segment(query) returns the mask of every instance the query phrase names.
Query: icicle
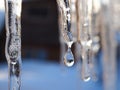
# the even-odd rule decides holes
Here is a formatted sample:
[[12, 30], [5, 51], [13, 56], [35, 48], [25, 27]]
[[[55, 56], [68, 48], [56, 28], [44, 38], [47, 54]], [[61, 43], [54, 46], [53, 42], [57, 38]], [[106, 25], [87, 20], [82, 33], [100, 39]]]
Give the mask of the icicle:
[[21, 60], [21, 6], [22, 0], [5, 0], [5, 4], [6, 16], [6, 43], [5, 50], [6, 58], [8, 62], [9, 72], [9, 90], [20, 90], [20, 76]]
[[[116, 19], [112, 16], [114, 16], [114, 5], [116, 6], [114, 2], [116, 1], [108, 0], [101, 0], [102, 5], [101, 16], [102, 20], [101, 18], [101, 36], [103, 56], [103, 72], [104, 86], [104, 90], [116, 90], [116, 46], [115, 33], [116, 27], [115, 29], [116, 24], [119, 26], [119, 23], [115, 23], [114, 24], [114, 19]], [[115, 11], [118, 9], [117, 7]], [[118, 5], [118, 2], [117, 3]], [[118, 15], [119, 17], [119, 14]]]
[[64, 39], [68, 47], [68, 49], [64, 57], [64, 61], [65, 65], [69, 67], [73, 65], [74, 63], [74, 57], [71, 50], [71, 47], [73, 43], [73, 37], [71, 31], [71, 16], [70, 1], [68, 0], [57, 0], [58, 5], [59, 9], [59, 11], [60, 11], [62, 15], [61, 14], [62, 18], [62, 20], [63, 24], [62, 22], [63, 26], [62, 24], [63, 28], [62, 30], [61, 28], [62, 32], [61, 30]]
[[90, 69], [92, 81], [93, 79], [94, 81], [98, 80], [97, 73], [98, 72], [97, 69], [96, 63], [97, 64], [96, 62], [99, 60], [96, 59], [96, 55], [97, 55], [100, 48], [100, 39], [99, 35], [100, 31], [100, 18], [101, 20], [100, 15], [100, 8], [101, 10], [100, 4], [100, 0], [92, 0], [92, 5], [93, 3], [92, 8], [92, 21], [91, 19], [92, 22], [91, 27], [92, 31], [91, 29], [92, 37], [92, 48], [91, 53], [92, 51], [91, 56]]
[[[92, 23], [91, 22], [92, 18], [91, 13], [92, 15], [92, 0], [77, 0], [77, 19], [78, 17], [77, 21], [78, 19], [77, 26], [78, 32], [77, 39], [79, 44], [80, 42], [81, 47], [81, 51], [82, 63], [82, 73], [81, 71], [82, 75], [82, 79], [85, 81], [89, 81], [90, 79], [90, 75], [89, 64], [91, 60], [90, 56], [91, 57], [92, 40], [92, 32], [91, 34], [92, 26], [91, 28]], [[87, 80], [86, 78], [87, 75]]]
[[62, 36], [62, 32], [61, 32], [63, 28], [62, 22], [63, 24], [62, 17], [63, 17], [62, 14], [63, 16], [62, 11], [61, 13], [58, 7], [58, 21], [59, 31], [59, 35], [60, 49], [60, 64], [62, 73], [64, 74], [66, 70], [64, 69], [66, 68], [63, 61], [63, 57], [64, 57], [66, 50], [66, 44], [65, 46], [64, 40]]

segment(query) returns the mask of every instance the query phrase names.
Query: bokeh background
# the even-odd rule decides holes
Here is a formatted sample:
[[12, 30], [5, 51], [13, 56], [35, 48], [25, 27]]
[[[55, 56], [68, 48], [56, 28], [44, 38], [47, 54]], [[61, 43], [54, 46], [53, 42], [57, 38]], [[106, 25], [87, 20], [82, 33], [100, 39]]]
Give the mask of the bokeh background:
[[[57, 4], [55, 0], [23, 0], [22, 15], [22, 63], [23, 61], [22, 68], [22, 83], [21, 90], [105, 90], [103, 89], [104, 83], [103, 75], [102, 58], [102, 54], [101, 49], [96, 56], [97, 60], [96, 61], [96, 74], [97, 76], [95, 80], [91, 80], [88, 82], [84, 82], [81, 80], [80, 73], [80, 65], [82, 65], [78, 63], [71, 68], [67, 68], [59, 63], [60, 61], [60, 50], [58, 22], [58, 13]], [[7, 63], [4, 50], [5, 50], [5, 24], [4, 13], [5, 15], [4, 6], [4, 0], [0, 0], [0, 90], [8, 90], [8, 76], [7, 78], [8, 70]], [[116, 69], [117, 67], [116, 79], [117, 77], [116, 84], [116, 90], [120, 90], [120, 35], [118, 32], [117, 38], [118, 42], [116, 58], [117, 57], [116, 63], [117, 61]]]

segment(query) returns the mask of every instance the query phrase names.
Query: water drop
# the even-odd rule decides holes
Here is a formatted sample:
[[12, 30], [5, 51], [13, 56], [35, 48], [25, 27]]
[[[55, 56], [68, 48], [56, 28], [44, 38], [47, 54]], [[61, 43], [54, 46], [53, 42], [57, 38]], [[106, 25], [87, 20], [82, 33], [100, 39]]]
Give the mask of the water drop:
[[91, 78], [90, 76], [84, 76], [86, 77], [82, 78], [84, 82], [88, 82]]
[[74, 62], [74, 57], [72, 53], [71, 48], [68, 48], [68, 49], [64, 57], [64, 64], [69, 67], [73, 66]]

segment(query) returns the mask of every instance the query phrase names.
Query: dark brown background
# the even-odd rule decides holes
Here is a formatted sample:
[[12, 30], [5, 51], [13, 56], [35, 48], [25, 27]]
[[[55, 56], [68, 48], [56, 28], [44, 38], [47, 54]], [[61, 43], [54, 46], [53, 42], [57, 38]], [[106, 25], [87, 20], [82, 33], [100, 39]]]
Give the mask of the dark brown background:
[[[58, 60], [59, 58], [59, 41], [58, 24], [58, 16], [57, 9], [56, 0], [25, 0], [27, 1], [23, 1], [22, 14], [22, 31], [21, 29], [22, 36], [22, 57], [25, 58], [31, 58], [51, 60]], [[1, 48], [0, 49], [0, 60], [4, 60], [5, 58], [4, 52], [5, 36], [5, 29], [4, 27], [0, 36], [0, 47], [3, 47]]]

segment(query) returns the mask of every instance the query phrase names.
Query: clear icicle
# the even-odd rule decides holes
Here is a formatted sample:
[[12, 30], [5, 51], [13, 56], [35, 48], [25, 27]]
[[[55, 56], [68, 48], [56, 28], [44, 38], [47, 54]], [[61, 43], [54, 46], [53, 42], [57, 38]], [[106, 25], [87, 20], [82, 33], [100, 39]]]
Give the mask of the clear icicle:
[[91, 26], [92, 22], [91, 24], [92, 17], [91, 19], [92, 9], [92, 0], [77, 0], [77, 21], [78, 19], [77, 24], [78, 33], [77, 38], [79, 44], [80, 42], [81, 48], [81, 52], [82, 62], [83, 66], [82, 64], [82, 70], [81, 74], [82, 72], [82, 77], [84, 77], [88, 76], [88, 80], [83, 80], [86, 81], [90, 80], [90, 74], [87, 73], [90, 73], [89, 66], [89, 64], [91, 60], [90, 56], [91, 56], [92, 40], [92, 36], [91, 32], [92, 28], [91, 30], [92, 27]]
[[61, 32], [63, 28], [62, 21], [63, 23], [62, 18], [62, 14], [63, 16], [62, 11], [61, 13], [58, 7], [58, 16], [59, 14], [58, 19], [59, 32], [59, 36], [60, 48], [60, 64], [62, 72], [65, 72], [65, 68], [63, 60], [63, 58], [65, 54], [66, 50], [66, 46], [64, 42], [64, 40], [62, 36], [62, 32]]
[[[89, 65], [87, 53], [86, 51], [82, 50], [81, 57], [82, 55], [82, 65], [81, 70], [82, 68], [81, 72], [81, 76], [83, 81], [87, 82], [88, 81], [91, 79], [90, 74]], [[87, 47], [82, 47], [85, 48]]]
[[20, 83], [21, 83], [20, 79], [20, 75], [21, 69], [20, 71], [21, 65], [21, 6], [22, 0], [5, 0], [5, 4], [6, 16], [6, 43], [5, 50], [6, 58], [8, 63], [9, 71], [9, 90], [20, 90]]
[[71, 31], [73, 35], [73, 41], [76, 42], [77, 40], [77, 36], [76, 38], [77, 34], [77, 23], [76, 19], [77, 21], [76, 14], [76, 1], [78, 0], [71, 0], [70, 9], [71, 7]]
[[[70, 9], [70, 0], [57, 0], [58, 8], [59, 8], [59, 10], [61, 12], [62, 15], [61, 16], [63, 17], [61, 19], [62, 19], [62, 27], [63, 29], [61, 29], [62, 35], [63, 35], [63, 37], [68, 47], [68, 51], [66, 53], [64, 58], [64, 61], [66, 64], [65, 65], [67, 65], [68, 67], [72, 66], [74, 64], [74, 57], [71, 50], [71, 47], [73, 43], [73, 37], [71, 32], [71, 9]], [[70, 57], [72, 57], [72, 61], [69, 62], [69, 58], [67, 58], [67, 56], [72, 55]], [[68, 64], [67, 62], [69, 62], [69, 65]], [[71, 65], [69, 66], [69, 65]], [[71, 64], [70, 64], [71, 63]]]
[[[116, 31], [115, 33], [116, 29], [116, 25], [118, 25], [118, 27], [120, 26], [118, 21], [118, 23], [114, 23], [115, 18], [114, 15], [114, 11], [115, 13], [117, 9], [119, 12], [118, 8], [117, 8], [114, 9], [114, 4], [115, 6], [116, 7], [115, 2], [116, 2], [117, 5], [119, 3], [115, 1], [110, 0], [101, 0], [102, 9], [101, 10], [101, 18], [104, 18], [102, 19], [101, 20], [101, 36], [103, 56], [103, 75], [104, 83], [103, 81], [104, 90], [117, 90], [116, 85], [117, 84], [116, 81], [117, 80], [116, 77], [116, 49], [117, 51], [116, 46], [116, 42], [115, 37]], [[119, 14], [120, 13], [116, 14], [119, 18]]]
[[77, 32], [76, 36], [76, 40], [77, 44], [76, 42], [75, 47], [76, 57], [77, 61], [79, 61], [81, 57], [81, 52], [80, 39], [81, 38], [80, 35], [80, 30], [81, 26], [80, 28], [81, 23], [80, 16], [81, 18], [80, 9], [81, 9], [80, 6], [80, 0], [76, 0], [76, 25], [77, 23], [76, 28], [77, 29], [76, 32]]
[[92, 42], [93, 40], [92, 45], [92, 49], [91, 60], [90, 64], [91, 76], [92, 80], [96, 81], [97, 79], [98, 81], [97, 72], [97, 68], [96, 63], [97, 65], [96, 60], [96, 56], [100, 48], [100, 37], [99, 36], [100, 30], [99, 26], [100, 28], [100, 21], [101, 17], [100, 19], [100, 13], [99, 15], [101, 7], [100, 4], [100, 0], [92, 0], [93, 3], [92, 8], [92, 26], [91, 24], [92, 30], [91, 29], [92, 37]]
[[76, 55], [74, 55], [76, 59], [76, 62], [79, 62], [80, 58], [81, 49], [80, 48], [80, 44], [79, 44], [77, 39], [78, 39], [77, 33], [78, 35], [78, 31], [77, 28], [78, 30], [77, 24], [79, 24], [79, 22], [77, 22], [77, 18], [78, 20], [77, 15], [77, 1], [79, 0], [71, 0], [71, 31], [73, 35], [74, 47], [74, 54]]

